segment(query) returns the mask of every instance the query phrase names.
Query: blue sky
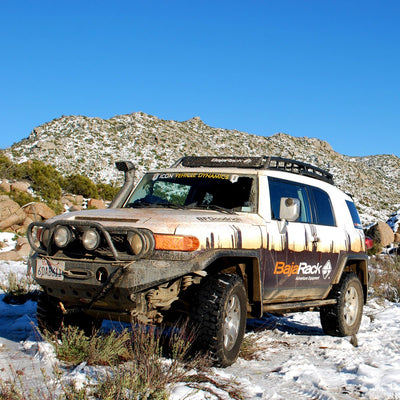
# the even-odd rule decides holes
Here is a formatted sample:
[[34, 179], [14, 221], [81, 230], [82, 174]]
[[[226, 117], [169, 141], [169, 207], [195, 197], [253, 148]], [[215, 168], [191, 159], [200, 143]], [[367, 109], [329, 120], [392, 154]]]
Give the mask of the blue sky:
[[363, 1], [321, 0], [230, 1], [220, 0], [144, 0], [140, 1], [64, 0], [0, 0], [0, 148], [5, 148], [29, 135], [34, 127], [64, 115], [82, 115], [105, 118], [140, 111], [162, 118], [182, 121], [199, 115], [208, 125], [268, 136], [280, 131], [295, 136], [315, 137], [328, 141], [335, 150], [346, 155], [400, 154], [399, 136], [400, 116], [400, 0]]

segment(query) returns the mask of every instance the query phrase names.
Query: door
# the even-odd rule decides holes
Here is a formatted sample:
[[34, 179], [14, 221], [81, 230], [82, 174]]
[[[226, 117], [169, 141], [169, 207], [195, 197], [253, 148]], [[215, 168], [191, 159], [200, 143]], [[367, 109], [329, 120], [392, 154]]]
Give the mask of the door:
[[[280, 236], [281, 247], [277, 249], [272, 246], [266, 250], [262, 263], [263, 270], [264, 299], [273, 302], [287, 302], [299, 300], [309, 300], [321, 298], [328, 289], [333, 275], [333, 270], [336, 266], [338, 255], [333, 253], [332, 244], [333, 233], [328, 230], [334, 228], [334, 218], [329, 201], [330, 212], [325, 211], [319, 214], [316, 205], [323, 200], [315, 198], [313, 187], [299, 183], [273, 178], [269, 178], [269, 188], [272, 218], [270, 231]], [[299, 217], [294, 221], [280, 220], [280, 208], [281, 198], [289, 198], [296, 199], [300, 204], [300, 210]], [[318, 192], [321, 198], [327, 199]]]

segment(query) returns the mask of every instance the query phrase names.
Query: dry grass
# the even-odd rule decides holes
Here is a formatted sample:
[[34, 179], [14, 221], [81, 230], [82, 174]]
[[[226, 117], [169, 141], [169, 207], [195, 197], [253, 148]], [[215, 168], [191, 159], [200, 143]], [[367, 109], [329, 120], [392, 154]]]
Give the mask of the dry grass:
[[371, 258], [370, 263], [370, 269], [373, 274], [374, 278], [372, 285], [373, 295], [379, 299], [383, 300], [385, 299], [394, 302], [400, 302], [400, 256], [393, 256], [381, 255]]
[[[68, 327], [61, 334], [61, 340], [52, 335], [48, 338], [54, 346], [58, 358], [63, 361], [60, 368], [54, 371], [55, 379], [43, 376], [48, 385], [47, 390], [38, 394], [25, 390], [22, 379], [14, 373], [14, 378], [8, 381], [0, 381], [0, 399], [11, 400], [115, 400], [145, 399], [154, 400], [167, 400], [174, 385], [179, 382], [183, 382], [189, 387], [215, 395], [219, 399], [230, 398], [239, 400], [244, 397], [239, 384], [235, 381], [219, 377], [214, 379], [208, 360], [205, 356], [191, 353], [192, 336], [187, 334], [185, 329], [174, 329], [167, 334], [155, 328], [141, 327], [130, 330], [126, 329], [119, 333], [112, 332], [105, 334], [98, 333], [91, 337], [87, 337], [78, 328]], [[104, 366], [98, 376], [92, 376], [81, 387], [76, 387], [74, 382], [65, 379], [66, 368], [82, 363], [83, 361], [89, 365]]]
[[10, 272], [7, 277], [7, 281], [4, 283], [0, 283], [0, 288], [7, 296], [14, 297], [18, 297], [26, 295], [32, 291], [32, 288], [36, 285], [32, 278], [28, 276], [24, 277], [18, 277], [16, 273]]
[[90, 365], [112, 366], [130, 359], [129, 349], [131, 342], [131, 335], [126, 329], [120, 333], [113, 331], [107, 334], [101, 334], [97, 333], [90, 337], [87, 337], [84, 332], [77, 327], [67, 326], [62, 331], [60, 335], [60, 341], [57, 335], [46, 333], [46, 339], [53, 344], [58, 359], [67, 363], [75, 365], [85, 362]]

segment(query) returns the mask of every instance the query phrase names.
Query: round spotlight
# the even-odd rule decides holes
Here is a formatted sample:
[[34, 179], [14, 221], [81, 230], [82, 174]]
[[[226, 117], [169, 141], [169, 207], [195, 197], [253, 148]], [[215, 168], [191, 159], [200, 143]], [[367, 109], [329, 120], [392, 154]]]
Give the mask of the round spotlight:
[[57, 246], [57, 247], [62, 248], [66, 247], [70, 242], [72, 238], [72, 235], [71, 230], [64, 226], [60, 226], [56, 228], [54, 235], [54, 241]]
[[82, 242], [85, 249], [90, 251], [94, 250], [99, 246], [100, 242], [100, 236], [97, 230], [93, 229], [89, 229], [84, 232], [84, 233], [82, 237]]
[[154, 239], [153, 235], [150, 231], [143, 229], [128, 232], [127, 240], [129, 244], [131, 253], [139, 258], [142, 257], [148, 257], [153, 252], [154, 248]]
[[128, 239], [131, 250], [134, 255], [138, 255], [142, 253], [144, 250], [145, 245], [143, 236], [137, 233], [134, 233], [130, 235], [129, 234]]

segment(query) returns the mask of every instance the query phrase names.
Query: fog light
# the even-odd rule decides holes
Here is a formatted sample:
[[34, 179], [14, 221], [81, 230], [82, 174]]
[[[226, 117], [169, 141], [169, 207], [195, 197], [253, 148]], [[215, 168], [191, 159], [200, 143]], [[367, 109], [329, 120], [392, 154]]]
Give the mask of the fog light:
[[57, 247], [62, 248], [66, 247], [70, 242], [72, 238], [72, 235], [71, 230], [64, 226], [59, 226], [56, 230], [54, 234], [54, 241], [57, 246]]
[[82, 239], [83, 246], [89, 251], [94, 250], [99, 246], [100, 242], [100, 236], [97, 230], [93, 229], [88, 229], [88, 230], [84, 232]]

